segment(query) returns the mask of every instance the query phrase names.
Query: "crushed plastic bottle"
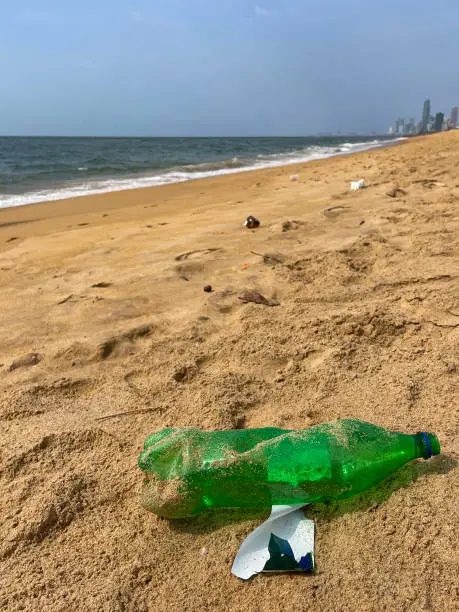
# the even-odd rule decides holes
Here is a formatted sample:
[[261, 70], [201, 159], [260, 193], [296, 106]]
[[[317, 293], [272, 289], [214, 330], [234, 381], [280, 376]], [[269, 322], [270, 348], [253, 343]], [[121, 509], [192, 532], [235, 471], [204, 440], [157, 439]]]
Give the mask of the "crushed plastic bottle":
[[440, 443], [434, 434], [421, 432], [411, 435], [398, 433], [358, 420], [344, 419], [311, 427], [303, 430], [288, 430], [269, 428], [226, 431], [202, 431], [196, 428], [168, 428], [148, 436], [139, 459], [139, 466], [146, 474], [142, 499], [144, 507], [162, 517], [177, 518], [193, 516], [208, 508], [219, 507], [269, 507], [273, 505], [292, 505], [346, 498], [366, 490], [384, 479], [407, 462], [421, 457], [427, 459], [440, 453]]

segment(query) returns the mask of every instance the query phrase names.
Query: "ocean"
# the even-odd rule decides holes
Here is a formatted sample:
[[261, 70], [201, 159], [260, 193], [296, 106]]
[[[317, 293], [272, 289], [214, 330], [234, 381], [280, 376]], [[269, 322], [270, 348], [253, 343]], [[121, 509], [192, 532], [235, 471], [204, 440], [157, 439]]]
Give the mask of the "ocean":
[[370, 137], [300, 137], [158, 138], [0, 137], [0, 208], [107, 192], [166, 184], [254, 169], [278, 166], [335, 156], [385, 146], [390, 139]]

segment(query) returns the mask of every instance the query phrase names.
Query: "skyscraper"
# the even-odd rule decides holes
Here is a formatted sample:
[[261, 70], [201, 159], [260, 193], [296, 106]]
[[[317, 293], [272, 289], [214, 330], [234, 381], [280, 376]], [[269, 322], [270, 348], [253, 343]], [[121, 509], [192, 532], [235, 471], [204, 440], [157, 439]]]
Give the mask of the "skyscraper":
[[437, 132], [443, 131], [442, 130], [443, 123], [444, 117], [444, 113], [438, 112], [435, 117], [434, 130]]
[[452, 108], [451, 113], [450, 122], [451, 120], [451, 127], [456, 128], [458, 123], [459, 108], [457, 106]]
[[415, 133], [416, 129], [415, 122], [414, 118], [410, 118], [405, 124], [405, 126], [404, 133], [407, 135], [411, 135]]
[[399, 118], [396, 123], [397, 123], [397, 133], [401, 135], [403, 135], [405, 127], [405, 122], [403, 118]]
[[422, 120], [422, 125], [423, 131], [427, 131], [427, 126], [429, 122], [431, 109], [431, 103], [430, 99], [428, 99], [424, 102]]

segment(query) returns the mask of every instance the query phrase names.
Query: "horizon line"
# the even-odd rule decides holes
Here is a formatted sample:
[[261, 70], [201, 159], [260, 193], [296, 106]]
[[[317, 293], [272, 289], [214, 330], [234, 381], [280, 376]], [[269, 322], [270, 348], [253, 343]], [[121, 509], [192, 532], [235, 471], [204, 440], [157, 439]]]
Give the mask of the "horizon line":
[[319, 137], [331, 137], [340, 136], [345, 137], [352, 136], [350, 137], [360, 136], [365, 137], [386, 136], [390, 135], [386, 132], [321, 132], [313, 134], [285, 135], [256, 134], [242, 135], [203, 135], [199, 136], [185, 135], [154, 136], [150, 135], [78, 135], [61, 134], [59, 135], [41, 134], [30, 135], [22, 134], [0, 134], [0, 138], [115, 138], [178, 138], [200, 138], [204, 139], [219, 138], [296, 138]]

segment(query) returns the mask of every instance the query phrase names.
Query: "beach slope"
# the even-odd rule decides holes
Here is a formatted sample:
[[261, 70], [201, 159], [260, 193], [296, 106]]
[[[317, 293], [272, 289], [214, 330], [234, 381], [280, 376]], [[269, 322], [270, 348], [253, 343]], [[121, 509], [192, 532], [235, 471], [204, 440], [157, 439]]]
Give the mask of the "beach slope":
[[[339, 610], [453, 610], [457, 604], [457, 524], [459, 365], [459, 131], [407, 141], [399, 146], [310, 163], [159, 187], [0, 210], [0, 414], [2, 433], [0, 440], [1, 523], [0, 528], [0, 607], [10, 610]], [[440, 437], [443, 455], [409, 465], [377, 489], [342, 503], [310, 506], [306, 514], [316, 522], [316, 575], [260, 576], [247, 584], [230, 575], [232, 560], [244, 538], [267, 513], [222, 511], [185, 521], [167, 522], [141, 509], [138, 498], [142, 477], [136, 463], [146, 435], [162, 427], [191, 425], [209, 429], [273, 426], [299, 428], [343, 417], [359, 418], [401, 432], [433, 431]], [[249, 214], [261, 219], [260, 229], [248, 230], [242, 224]], [[349, 182], [365, 178], [368, 188], [351, 193]]]

